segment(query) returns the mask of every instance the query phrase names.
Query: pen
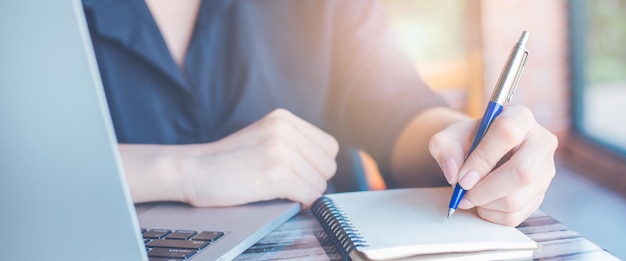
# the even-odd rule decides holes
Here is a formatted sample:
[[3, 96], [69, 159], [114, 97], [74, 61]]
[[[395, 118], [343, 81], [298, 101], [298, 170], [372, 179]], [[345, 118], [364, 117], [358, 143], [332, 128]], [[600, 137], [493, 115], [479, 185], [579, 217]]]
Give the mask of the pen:
[[[492, 122], [500, 113], [504, 105], [510, 101], [514, 93], [523, 70], [528, 54], [526, 46], [529, 36], [528, 31], [523, 31], [519, 40], [514, 46], [511, 51], [492, 94], [478, 129], [471, 146], [464, 160], [466, 160], [482, 139]], [[448, 219], [454, 213], [466, 191], [457, 183], [451, 198], [447, 215]]]

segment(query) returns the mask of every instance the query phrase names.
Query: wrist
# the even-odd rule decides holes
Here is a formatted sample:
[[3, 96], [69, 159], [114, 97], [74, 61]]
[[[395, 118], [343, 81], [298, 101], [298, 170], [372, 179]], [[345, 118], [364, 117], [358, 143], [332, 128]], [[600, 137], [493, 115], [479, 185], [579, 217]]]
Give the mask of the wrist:
[[434, 107], [423, 112], [412, 119], [403, 131], [396, 142], [392, 155], [391, 162], [392, 172], [399, 183], [405, 186], [434, 186], [446, 184], [446, 182], [441, 175], [433, 175], [441, 172], [438, 164], [432, 157], [428, 149], [430, 138], [436, 133], [444, 129], [453, 123], [472, 119], [462, 113], [447, 107]]
[[181, 171], [182, 157], [176, 151], [176, 146], [172, 145], [155, 145], [133, 144], [119, 144], [125, 175], [134, 202], [138, 203], [156, 201], [181, 201], [185, 202], [185, 198], [182, 192], [182, 180], [183, 176]]

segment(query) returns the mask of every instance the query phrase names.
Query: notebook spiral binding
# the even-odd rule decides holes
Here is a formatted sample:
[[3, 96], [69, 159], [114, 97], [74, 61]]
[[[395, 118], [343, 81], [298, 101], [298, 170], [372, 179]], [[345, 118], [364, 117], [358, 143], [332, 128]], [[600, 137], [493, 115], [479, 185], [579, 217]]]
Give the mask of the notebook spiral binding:
[[331, 240], [338, 252], [345, 261], [351, 260], [349, 254], [355, 247], [368, 247], [367, 243], [353, 224], [346, 217], [343, 211], [336, 205], [332, 199], [325, 197], [321, 197], [313, 203], [311, 210]]

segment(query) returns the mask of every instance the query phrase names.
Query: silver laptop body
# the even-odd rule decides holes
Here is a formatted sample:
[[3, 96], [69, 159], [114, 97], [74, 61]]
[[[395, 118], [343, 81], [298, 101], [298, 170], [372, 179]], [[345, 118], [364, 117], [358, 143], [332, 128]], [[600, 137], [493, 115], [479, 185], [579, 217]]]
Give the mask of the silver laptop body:
[[138, 205], [136, 211], [131, 199], [121, 166], [114, 133], [80, 0], [21, 0], [0, 2], [0, 233], [4, 234], [0, 248], [2, 260], [148, 260], [140, 228], [160, 228], [178, 230], [223, 231], [225, 236], [195, 255], [191, 260], [211, 260], [232, 259], [299, 211], [299, 204], [285, 201], [264, 202], [231, 208], [193, 208], [179, 203], [155, 203]]

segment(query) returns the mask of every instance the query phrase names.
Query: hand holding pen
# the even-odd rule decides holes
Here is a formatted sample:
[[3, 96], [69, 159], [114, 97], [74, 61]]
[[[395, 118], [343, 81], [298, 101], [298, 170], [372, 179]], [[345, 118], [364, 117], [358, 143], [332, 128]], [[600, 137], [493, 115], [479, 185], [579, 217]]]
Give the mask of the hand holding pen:
[[[554, 152], [558, 143], [556, 137], [536, 122], [531, 112], [523, 106], [513, 105], [504, 106], [511, 98], [519, 79], [527, 56], [526, 45], [529, 35], [525, 31], [512, 51], [495, 88], [482, 120], [478, 125], [476, 121], [455, 123], [432, 137], [430, 147], [431, 153], [441, 167], [448, 182], [456, 186], [448, 212], [449, 217], [456, 208], [466, 209], [476, 207], [479, 215], [486, 220], [511, 226], [519, 224], [538, 208], [555, 172], [554, 163]], [[511, 155], [508, 160], [502, 160], [507, 154]]]
[[[471, 146], [467, 154], [466, 159], [470, 156], [473, 151], [478, 145], [497, 116], [501, 113], [503, 106], [509, 103], [514, 93], [524, 68], [528, 53], [526, 49], [526, 45], [528, 41], [529, 33], [524, 31], [518, 42], [513, 48], [510, 54], [492, 94]], [[457, 183], [454, 189], [449, 205], [447, 215], [448, 219], [454, 213], [462, 199], [467, 189]]]

